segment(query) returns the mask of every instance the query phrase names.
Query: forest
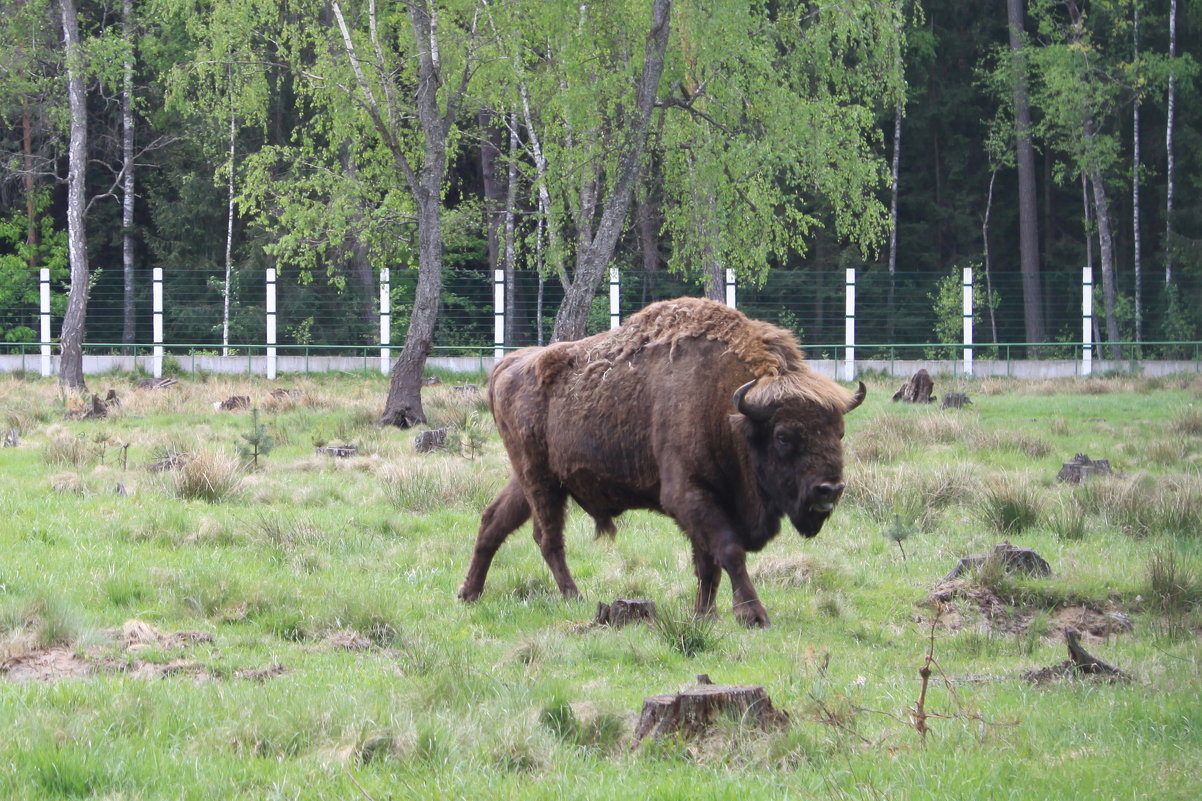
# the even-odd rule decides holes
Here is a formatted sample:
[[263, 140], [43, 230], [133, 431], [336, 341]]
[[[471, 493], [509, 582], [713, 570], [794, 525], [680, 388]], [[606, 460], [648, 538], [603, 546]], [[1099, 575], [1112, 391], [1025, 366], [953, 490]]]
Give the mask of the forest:
[[379, 342], [377, 289], [382, 268], [393, 272], [394, 343], [403, 343], [385, 418], [405, 424], [421, 419], [418, 378], [432, 346], [491, 343], [492, 270], [505, 270], [510, 346], [577, 337], [606, 322], [596, 295], [611, 266], [621, 268], [632, 304], [676, 293], [720, 296], [729, 269], [760, 315], [797, 331], [805, 343], [835, 342], [842, 319], [843, 272], [854, 267], [876, 315], [862, 343], [938, 342], [960, 312], [939, 302], [967, 266], [981, 277], [977, 343], [1024, 343], [1033, 358], [1080, 339], [1080, 268], [1095, 268], [1095, 339], [1131, 353], [1161, 354], [1202, 337], [1202, 167], [1198, 5], [1170, 0], [866, 0], [732, 3], [709, 0], [191, 0], [7, 0], [0, 27], [0, 340], [37, 343], [37, 271], [49, 268], [64, 384], [83, 386], [72, 365], [86, 343], [132, 347], [149, 341], [150, 271], [164, 269], [168, 341], [215, 349], [262, 339], [264, 269], [280, 271], [281, 343], [363, 345]]

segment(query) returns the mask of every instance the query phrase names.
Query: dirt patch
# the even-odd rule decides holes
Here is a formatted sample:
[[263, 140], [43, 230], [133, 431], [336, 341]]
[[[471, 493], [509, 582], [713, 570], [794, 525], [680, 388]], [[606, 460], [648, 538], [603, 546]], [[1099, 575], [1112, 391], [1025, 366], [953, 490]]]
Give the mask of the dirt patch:
[[[984, 628], [995, 634], [1018, 635], [1025, 633], [1038, 616], [1039, 609], [1018, 607], [1006, 603], [990, 588], [976, 584], [970, 580], [957, 579], [940, 583], [920, 605], [938, 611], [937, 629], [953, 633], [971, 627]], [[1104, 611], [1085, 604], [1075, 604], [1058, 608], [1048, 613], [1046, 625], [1049, 632], [1044, 639], [1048, 642], [1064, 642], [1064, 628], [1071, 625], [1079, 632], [1083, 642], [1095, 643], [1119, 634], [1131, 633], [1133, 624], [1127, 615], [1120, 611]], [[930, 626], [930, 617], [919, 617], [915, 621]]]
[[361, 651], [371, 649], [374, 645], [372, 640], [356, 631], [352, 630], [342, 630], [329, 635], [324, 639], [327, 644], [337, 649], [352, 651]]
[[138, 654], [152, 648], [169, 651], [216, 641], [212, 633], [197, 631], [163, 632], [142, 621], [130, 619], [118, 630], [108, 630], [101, 632], [111, 640], [81, 650], [70, 646], [28, 647], [0, 661], [0, 675], [11, 681], [53, 681], [104, 674], [124, 673], [134, 678], [150, 680], [174, 676], [190, 677], [196, 683], [228, 677], [257, 681], [263, 681], [284, 674], [287, 670], [278, 664], [259, 669], [242, 669], [225, 676], [198, 660], [181, 657], [159, 660], [138, 658]]

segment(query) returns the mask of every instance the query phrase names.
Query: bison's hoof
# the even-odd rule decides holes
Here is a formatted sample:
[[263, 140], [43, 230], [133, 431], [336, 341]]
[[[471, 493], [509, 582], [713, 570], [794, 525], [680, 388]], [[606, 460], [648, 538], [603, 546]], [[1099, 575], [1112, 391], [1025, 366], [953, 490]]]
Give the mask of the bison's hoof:
[[765, 607], [758, 601], [742, 604], [735, 607], [734, 610], [735, 615], [739, 622], [750, 628], [767, 628], [771, 626], [769, 620]]
[[458, 599], [466, 603], [476, 602], [482, 593], [482, 590], [478, 588], [470, 588], [466, 585], [463, 585], [458, 592]]

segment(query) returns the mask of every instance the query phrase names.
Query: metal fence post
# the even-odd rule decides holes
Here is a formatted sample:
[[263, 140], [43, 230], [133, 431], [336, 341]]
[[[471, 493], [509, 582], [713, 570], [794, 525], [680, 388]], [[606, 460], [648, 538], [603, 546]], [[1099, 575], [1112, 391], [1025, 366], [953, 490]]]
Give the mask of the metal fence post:
[[963, 352], [964, 374], [968, 377], [973, 376], [973, 317], [974, 313], [973, 302], [973, 273], [972, 268], [963, 268]]
[[854, 268], [847, 268], [846, 273], [845, 339], [845, 354], [843, 380], [848, 381], [854, 380], [856, 375], [855, 360], [855, 303], [856, 277]]
[[49, 377], [51, 373], [51, 346], [50, 342], [51, 332], [50, 307], [50, 270], [46, 268], [40, 268], [40, 321], [41, 357], [40, 372], [43, 377]]
[[266, 376], [268, 380], [275, 380], [277, 372], [277, 361], [276, 340], [277, 336], [276, 325], [276, 268], [266, 268]]
[[736, 282], [734, 270], [728, 268], [725, 272], [725, 304], [732, 309], [737, 308], [736, 299]]
[[505, 333], [505, 269], [494, 269], [494, 358], [497, 362], [504, 357]]
[[611, 330], [620, 327], [621, 323], [620, 314], [620, 284], [619, 269], [610, 267], [609, 276], [610, 325]]
[[390, 268], [382, 268], [380, 272], [380, 358], [379, 365], [381, 373], [387, 375], [390, 370], [391, 319], [390, 303], [391, 299]]
[[151, 370], [153, 378], [161, 378], [163, 370], [164, 351], [163, 344], [164, 339], [163, 322], [163, 268], [155, 267], [152, 271], [152, 361]]
[[1093, 353], [1092, 336], [1093, 282], [1092, 267], [1083, 267], [1082, 272], [1082, 359], [1081, 371], [1083, 376], [1090, 376], [1092, 372], [1092, 361]]

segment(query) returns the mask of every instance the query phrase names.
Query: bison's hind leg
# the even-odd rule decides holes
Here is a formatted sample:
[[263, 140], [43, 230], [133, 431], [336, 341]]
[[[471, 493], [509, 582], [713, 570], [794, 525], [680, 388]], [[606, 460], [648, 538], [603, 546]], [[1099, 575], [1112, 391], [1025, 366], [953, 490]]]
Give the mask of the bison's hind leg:
[[464, 582], [457, 596], [464, 601], [476, 601], [482, 592], [486, 577], [494, 555], [506, 538], [531, 517], [531, 508], [520, 484], [515, 476], [511, 476], [509, 481], [483, 513], [471, 562]]

